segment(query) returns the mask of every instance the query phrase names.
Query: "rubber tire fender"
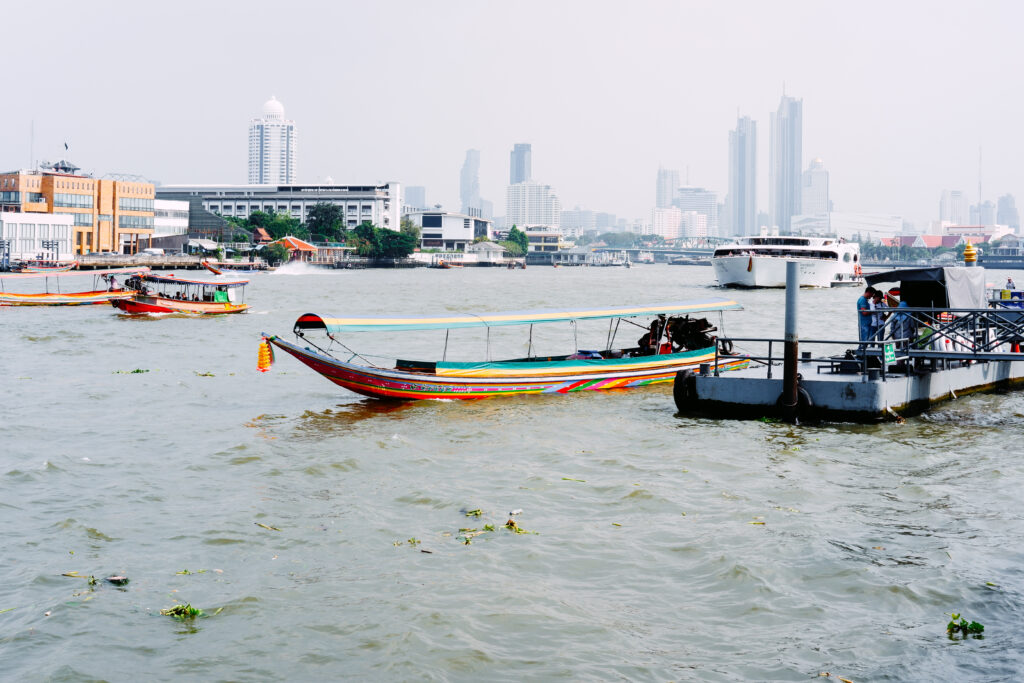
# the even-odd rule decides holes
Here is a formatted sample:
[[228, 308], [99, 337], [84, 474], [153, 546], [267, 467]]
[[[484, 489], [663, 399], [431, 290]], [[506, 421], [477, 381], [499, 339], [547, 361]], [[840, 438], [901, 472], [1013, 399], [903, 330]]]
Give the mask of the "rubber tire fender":
[[698, 400], [696, 385], [696, 376], [693, 370], [681, 370], [676, 373], [673, 388], [673, 395], [676, 406], [679, 412], [684, 413], [690, 412], [696, 407]]

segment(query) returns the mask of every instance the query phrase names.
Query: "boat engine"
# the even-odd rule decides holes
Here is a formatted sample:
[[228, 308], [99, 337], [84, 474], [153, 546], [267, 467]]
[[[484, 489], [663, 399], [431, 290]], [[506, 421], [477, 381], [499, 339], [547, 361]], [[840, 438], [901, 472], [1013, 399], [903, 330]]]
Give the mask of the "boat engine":
[[668, 318], [668, 329], [674, 350], [693, 350], [715, 346], [715, 338], [708, 334], [718, 330], [710, 324], [706, 318], [692, 319], [688, 316]]

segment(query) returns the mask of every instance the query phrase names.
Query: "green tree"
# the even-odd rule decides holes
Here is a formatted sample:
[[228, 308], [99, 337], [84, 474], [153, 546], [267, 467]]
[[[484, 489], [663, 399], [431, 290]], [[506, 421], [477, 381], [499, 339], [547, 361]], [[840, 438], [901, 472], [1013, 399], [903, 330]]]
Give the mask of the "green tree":
[[519, 247], [517, 256], [525, 255], [529, 248], [529, 239], [525, 232], [521, 231], [513, 224], [508, 234], [507, 241], [517, 245]]
[[269, 213], [257, 210], [251, 213], [246, 221], [247, 225], [246, 227], [253, 228], [262, 228], [267, 229], [274, 215], [273, 210]]
[[288, 260], [290, 256], [289, 250], [280, 243], [271, 243], [262, 249], [262, 256], [269, 264], [273, 265], [282, 263]]
[[380, 256], [395, 258], [404, 258], [411, 254], [415, 249], [418, 243], [417, 239], [413, 235], [403, 232], [398, 232], [384, 228], [377, 228], [377, 238], [380, 245]]
[[309, 208], [306, 224], [309, 233], [313, 235], [321, 235], [326, 241], [344, 241], [347, 233], [344, 221], [344, 208], [334, 203], [318, 202]]
[[400, 224], [400, 232], [404, 234], [411, 235], [418, 246], [421, 239], [421, 229], [412, 220], [407, 217], [402, 217]]
[[522, 249], [521, 245], [517, 242], [513, 242], [509, 240], [497, 242], [508, 251], [510, 256], [515, 257], [520, 257], [525, 255], [525, 253]]

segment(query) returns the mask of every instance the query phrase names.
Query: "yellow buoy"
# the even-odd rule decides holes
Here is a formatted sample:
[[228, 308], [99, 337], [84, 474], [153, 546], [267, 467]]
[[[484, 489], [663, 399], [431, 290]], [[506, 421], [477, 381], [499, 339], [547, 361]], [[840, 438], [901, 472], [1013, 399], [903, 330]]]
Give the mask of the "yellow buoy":
[[257, 368], [261, 372], [267, 372], [273, 364], [274, 358], [273, 350], [268, 340], [264, 338], [259, 347]]

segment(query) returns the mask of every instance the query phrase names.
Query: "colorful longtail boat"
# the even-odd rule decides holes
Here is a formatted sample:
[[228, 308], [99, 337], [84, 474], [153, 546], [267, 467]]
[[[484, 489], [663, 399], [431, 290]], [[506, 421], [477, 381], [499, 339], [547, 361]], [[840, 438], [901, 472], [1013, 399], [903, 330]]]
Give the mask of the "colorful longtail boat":
[[[131, 298], [135, 293], [122, 290], [114, 284], [117, 275], [131, 276], [145, 274], [151, 270], [147, 267], [135, 267], [89, 271], [10, 273], [0, 274], [0, 306], [72, 306], [105, 304]], [[7, 282], [45, 279], [47, 291], [39, 293], [7, 292]], [[69, 278], [80, 278], [93, 276], [93, 290], [61, 293], [59, 283]], [[49, 291], [52, 277], [58, 291]], [[101, 279], [105, 288], [101, 290]]]
[[[742, 309], [737, 302], [726, 299], [709, 299], [628, 307], [407, 317], [329, 318], [310, 313], [301, 316], [293, 327], [299, 343], [292, 343], [272, 335], [264, 335], [263, 348], [278, 347], [339, 386], [373, 398], [405, 400], [426, 399], [474, 399], [504, 396], [632, 388], [673, 381], [677, 371], [716, 361], [717, 329], [704, 318], [689, 317], [694, 314]], [[336, 335], [347, 332], [403, 332], [415, 330], [446, 330], [444, 359], [447, 355], [447, 330], [466, 328], [486, 328], [515, 325], [531, 327], [538, 324], [567, 323], [608, 318], [607, 348], [600, 351], [581, 351], [559, 356], [537, 356], [497, 361], [468, 362], [395, 360], [394, 365], [376, 365], [341, 343]], [[616, 349], [614, 343], [619, 322], [638, 317], [654, 320], [648, 325], [638, 325], [646, 332], [635, 347]], [[351, 357], [342, 361], [306, 337], [307, 332], [323, 332], [329, 340], [322, 344], [333, 347], [336, 342]], [[719, 370], [746, 368], [749, 358], [718, 350]], [[261, 352], [261, 371], [265, 360], [273, 355]], [[351, 362], [358, 357], [365, 363]]]
[[126, 289], [130, 290], [132, 296], [110, 302], [113, 306], [126, 313], [133, 314], [166, 314], [170, 313], [208, 315], [217, 315], [246, 312], [248, 306], [244, 301], [244, 288], [249, 280], [200, 280], [176, 277], [172, 274], [166, 275], [149, 274], [125, 281]]

